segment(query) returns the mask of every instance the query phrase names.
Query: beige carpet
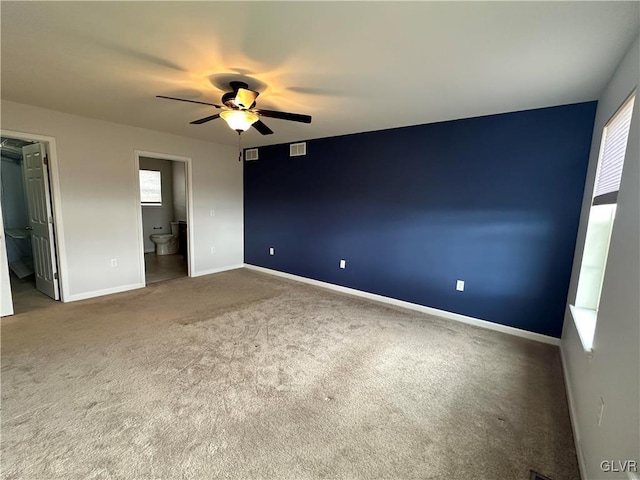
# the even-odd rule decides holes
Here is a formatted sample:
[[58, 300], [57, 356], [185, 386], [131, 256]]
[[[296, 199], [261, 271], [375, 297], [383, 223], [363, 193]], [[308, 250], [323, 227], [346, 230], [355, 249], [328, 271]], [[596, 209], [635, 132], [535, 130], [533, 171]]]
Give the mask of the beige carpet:
[[531, 468], [556, 480], [579, 479], [564, 389], [558, 348], [347, 296], [245, 270], [239, 270], [195, 279], [183, 278], [150, 286], [141, 290], [24, 313], [2, 320], [2, 479], [316, 479], [527, 479]]

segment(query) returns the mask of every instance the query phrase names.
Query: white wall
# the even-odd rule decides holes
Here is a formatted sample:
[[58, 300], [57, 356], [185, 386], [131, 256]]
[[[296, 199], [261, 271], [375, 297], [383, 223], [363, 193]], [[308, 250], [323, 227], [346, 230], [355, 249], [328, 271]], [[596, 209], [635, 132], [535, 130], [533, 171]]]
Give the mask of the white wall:
[[173, 190], [173, 217], [175, 221], [187, 221], [186, 187], [185, 166], [184, 162], [173, 161], [172, 164]]
[[[62, 285], [66, 301], [79, 299], [141, 286], [143, 278], [138, 222], [140, 207], [137, 201], [139, 182], [135, 163], [134, 150], [190, 157], [192, 161], [193, 221], [194, 248], [191, 254], [194, 261], [194, 276], [243, 264], [242, 164], [238, 162], [235, 148], [138, 128], [91, 119], [2, 100], [2, 130], [55, 137], [61, 198], [58, 206], [63, 218], [62, 225], [57, 225], [64, 243], [61, 249]], [[118, 267], [110, 267], [111, 258], [118, 258]], [[215, 209], [215, 217], [209, 216], [210, 209]], [[211, 253], [211, 245], [216, 246], [216, 254]]]
[[[599, 465], [604, 460], [640, 460], [640, 225], [640, 97], [635, 103], [610, 250], [605, 275], [591, 361], [584, 352], [570, 313], [566, 313], [562, 341], [562, 350], [576, 436], [578, 441], [584, 478], [590, 479], [629, 478], [623, 473], [603, 473]], [[600, 98], [597, 111], [587, 179], [568, 303], [575, 302], [578, 277], [603, 127], [640, 81], [640, 46], [636, 39]], [[596, 425], [601, 397], [605, 405], [601, 426]]]
[[142, 206], [143, 233], [144, 249], [146, 253], [155, 251], [155, 245], [150, 238], [150, 234], [171, 233], [170, 223], [174, 220], [173, 187], [173, 174], [172, 161], [140, 157], [140, 170], [152, 170], [161, 172], [161, 182], [162, 202], [162, 206]]

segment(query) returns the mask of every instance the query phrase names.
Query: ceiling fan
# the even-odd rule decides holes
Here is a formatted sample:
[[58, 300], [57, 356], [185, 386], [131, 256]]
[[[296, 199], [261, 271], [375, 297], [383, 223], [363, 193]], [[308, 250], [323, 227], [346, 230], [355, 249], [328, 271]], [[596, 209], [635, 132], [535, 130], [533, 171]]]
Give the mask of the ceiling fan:
[[207, 105], [223, 110], [219, 113], [189, 122], [193, 124], [202, 124], [216, 119], [220, 117], [227, 122], [230, 128], [236, 131], [240, 134], [252, 127], [263, 135], [269, 135], [274, 133], [269, 127], [260, 120], [260, 116], [304, 123], [311, 123], [312, 117], [307, 115], [268, 110], [255, 108], [256, 102], [259, 92], [249, 89], [246, 83], [239, 81], [231, 81], [230, 86], [232, 90], [223, 94], [221, 101], [223, 105], [160, 95], [157, 98]]

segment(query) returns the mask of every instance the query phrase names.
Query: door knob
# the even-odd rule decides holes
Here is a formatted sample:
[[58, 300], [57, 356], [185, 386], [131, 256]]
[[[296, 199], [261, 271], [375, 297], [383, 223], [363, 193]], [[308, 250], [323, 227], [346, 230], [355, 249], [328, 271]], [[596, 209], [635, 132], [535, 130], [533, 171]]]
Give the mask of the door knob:
[[33, 230], [33, 227], [29, 226], [27, 226], [26, 225], [25, 230]]

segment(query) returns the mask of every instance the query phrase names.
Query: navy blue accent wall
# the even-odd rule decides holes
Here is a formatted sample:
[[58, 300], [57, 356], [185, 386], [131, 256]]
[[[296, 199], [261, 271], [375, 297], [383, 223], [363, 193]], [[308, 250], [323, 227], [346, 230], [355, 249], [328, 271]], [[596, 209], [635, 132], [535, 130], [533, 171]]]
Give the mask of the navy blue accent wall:
[[[584, 103], [307, 141], [307, 156], [289, 157], [289, 144], [260, 147], [258, 161], [244, 163], [245, 263], [253, 264], [556, 337], [561, 333], [597, 102]], [[465, 292], [455, 291], [457, 278], [465, 281]], [[339, 269], [340, 258], [347, 260], [347, 269]], [[269, 247], [275, 247], [275, 256], [269, 256]]]

